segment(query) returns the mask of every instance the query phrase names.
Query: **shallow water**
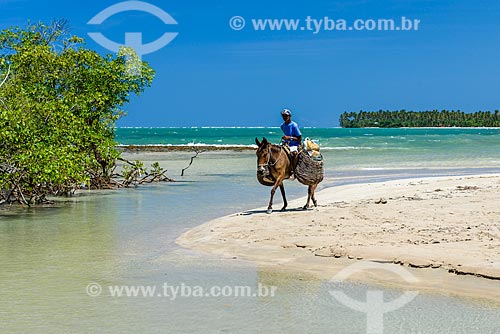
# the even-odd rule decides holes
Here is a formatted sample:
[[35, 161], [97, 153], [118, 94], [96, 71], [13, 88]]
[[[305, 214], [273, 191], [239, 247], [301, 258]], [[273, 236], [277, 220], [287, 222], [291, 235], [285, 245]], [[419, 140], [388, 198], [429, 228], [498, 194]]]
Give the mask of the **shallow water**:
[[[162, 165], [170, 171], [169, 175], [181, 182], [158, 185], [141, 186], [137, 189], [94, 193], [85, 192], [54, 207], [0, 210], [0, 333], [258, 333], [366, 333], [366, 315], [345, 307], [330, 296], [331, 285], [305, 276], [256, 269], [249, 263], [201, 255], [176, 247], [174, 240], [184, 231], [212, 218], [238, 211], [266, 205], [270, 188], [259, 186], [255, 179], [255, 157], [253, 153], [223, 153], [201, 154], [181, 179], [179, 170], [187, 165], [189, 154], [143, 154], [128, 156], [153, 161], [162, 160]], [[421, 294], [405, 307], [384, 316], [384, 333], [498, 333], [500, 328], [500, 309], [470, 301]], [[108, 285], [146, 285], [162, 287], [165, 282], [173, 286], [200, 286], [205, 287], [247, 285], [255, 289], [259, 283], [277, 288], [275, 297], [188, 297], [172, 299], [164, 296], [112, 298], [106, 291]], [[460, 174], [499, 171], [491, 168], [475, 169], [442, 168], [438, 169], [356, 169], [351, 171], [328, 168], [325, 186], [412, 176]], [[363, 302], [366, 297], [366, 290], [374, 288], [356, 284], [342, 284], [341, 290]], [[305, 187], [289, 181], [286, 185], [289, 198], [305, 195]], [[105, 289], [99, 297], [90, 297], [85, 290], [89, 283], [98, 283]], [[396, 298], [401, 292], [384, 290], [386, 300]], [[275, 207], [279, 208], [280, 200], [278, 194]]]

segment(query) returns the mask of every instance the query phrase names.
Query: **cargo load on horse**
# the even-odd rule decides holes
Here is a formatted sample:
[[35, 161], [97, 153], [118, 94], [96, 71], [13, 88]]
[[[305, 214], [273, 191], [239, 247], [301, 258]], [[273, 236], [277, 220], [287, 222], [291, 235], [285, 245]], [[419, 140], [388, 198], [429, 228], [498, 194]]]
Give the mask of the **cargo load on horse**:
[[302, 150], [299, 151], [299, 155], [297, 165], [295, 169], [295, 176], [299, 182], [305, 185], [312, 185], [320, 183], [324, 179], [323, 157], [320, 152], [320, 148], [318, 144], [308, 138], [306, 138], [303, 144]]

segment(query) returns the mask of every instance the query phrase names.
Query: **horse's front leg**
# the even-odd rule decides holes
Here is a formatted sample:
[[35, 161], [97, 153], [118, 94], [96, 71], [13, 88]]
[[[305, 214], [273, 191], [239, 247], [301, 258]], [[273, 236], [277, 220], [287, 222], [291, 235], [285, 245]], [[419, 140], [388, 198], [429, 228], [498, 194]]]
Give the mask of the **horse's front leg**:
[[280, 186], [279, 185], [280, 189], [283, 200], [284, 205], [283, 206], [281, 209], [281, 211], [285, 211], [286, 208], [288, 203], [287, 202], [286, 198], [285, 191], [283, 183]]
[[272, 209], [273, 199], [275, 192], [278, 186], [282, 184], [283, 178], [281, 177], [279, 177], [276, 181], [271, 191], [271, 194], [269, 203], [267, 211], [267, 215], [268, 214], [272, 213]]

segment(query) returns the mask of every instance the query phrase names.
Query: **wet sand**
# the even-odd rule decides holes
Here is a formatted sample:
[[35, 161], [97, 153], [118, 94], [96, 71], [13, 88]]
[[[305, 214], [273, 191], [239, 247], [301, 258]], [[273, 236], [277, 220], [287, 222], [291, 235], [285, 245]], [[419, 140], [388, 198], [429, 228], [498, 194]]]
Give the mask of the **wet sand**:
[[[381, 263], [388, 268], [403, 265], [419, 280], [411, 286], [421, 291], [477, 298], [500, 304], [500, 203], [499, 175], [428, 178], [341, 186], [329, 188], [317, 193], [319, 207], [304, 211], [299, 209], [306, 203], [304, 198], [291, 201], [286, 212], [276, 211], [267, 216], [264, 208], [238, 213], [208, 222], [185, 233], [177, 239], [177, 243], [184, 247], [203, 252], [249, 260], [261, 266], [271, 266], [277, 269], [307, 272], [323, 279], [329, 279], [348, 265], [361, 261]], [[350, 279], [404, 289], [408, 288], [408, 283], [392, 274], [377, 270], [353, 275]], [[281, 208], [280, 195], [277, 193], [274, 210]]]

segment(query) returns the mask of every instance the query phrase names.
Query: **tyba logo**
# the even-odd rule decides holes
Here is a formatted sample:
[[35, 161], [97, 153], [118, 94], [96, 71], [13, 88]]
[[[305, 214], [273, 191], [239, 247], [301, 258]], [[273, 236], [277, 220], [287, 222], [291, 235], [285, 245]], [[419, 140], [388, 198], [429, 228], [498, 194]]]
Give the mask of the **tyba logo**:
[[[140, 59], [144, 55], [152, 53], [161, 49], [175, 39], [178, 33], [166, 32], [159, 38], [152, 42], [143, 44], [142, 36], [142, 32], [125, 32], [125, 44], [119, 44], [109, 39], [99, 32], [91, 32], [87, 34], [97, 43], [107, 49], [113, 52], [118, 52], [121, 46], [132, 47]], [[140, 1], [124, 1], [108, 7], [100, 12], [91, 19], [87, 24], [95, 25], [99, 25], [112, 16], [119, 13], [130, 11], [140, 11], [149, 13], [160, 19], [163, 23], [177, 25], [175, 19], [162, 9], [149, 3]]]

